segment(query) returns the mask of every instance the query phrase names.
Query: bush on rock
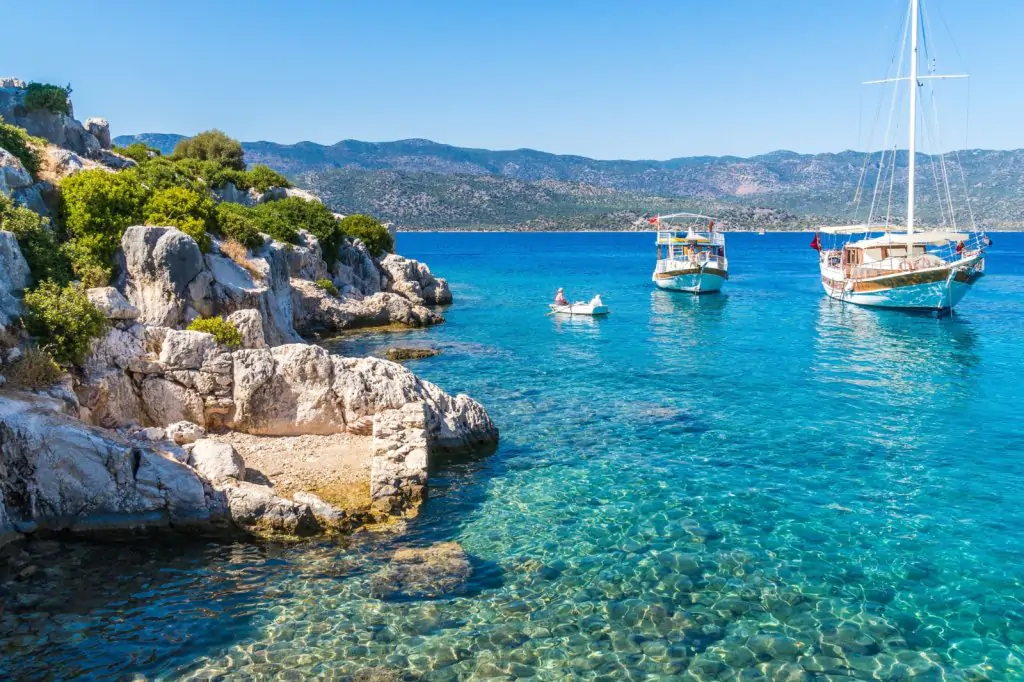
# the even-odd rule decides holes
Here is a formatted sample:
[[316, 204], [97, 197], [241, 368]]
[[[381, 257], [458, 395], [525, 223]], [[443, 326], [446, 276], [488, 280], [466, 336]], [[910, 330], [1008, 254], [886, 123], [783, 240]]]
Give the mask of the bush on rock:
[[91, 341], [104, 333], [107, 323], [103, 314], [87, 297], [82, 288], [74, 285], [61, 286], [49, 280], [24, 295], [25, 311], [23, 317], [26, 330], [41, 341], [42, 347], [58, 362], [65, 364], [82, 364], [90, 349]]
[[120, 155], [131, 159], [142, 165], [156, 157], [160, 157], [161, 153], [158, 149], [150, 147], [141, 142], [137, 142], [124, 147], [115, 146], [112, 151]]
[[71, 271], [67, 256], [47, 220], [27, 208], [16, 206], [2, 194], [0, 194], [0, 230], [12, 232], [18, 241], [19, 247], [31, 270], [34, 281], [39, 282], [50, 279], [63, 285], [70, 281]]
[[246, 173], [246, 181], [249, 187], [260, 193], [263, 193], [274, 187], [283, 187], [287, 188], [292, 186], [289, 180], [283, 175], [264, 165], [256, 165]]
[[71, 86], [64, 87], [36, 82], [31, 82], [27, 87], [24, 102], [24, 106], [28, 111], [45, 110], [55, 114], [70, 115], [69, 98], [71, 91]]
[[182, 169], [181, 165], [162, 157], [155, 157], [141, 162], [136, 171], [141, 181], [149, 190], [154, 191], [176, 187], [184, 187], [190, 189], [196, 189], [196, 183], [194, 177]]
[[324, 259], [329, 265], [333, 262], [344, 235], [337, 219], [329, 209], [319, 202], [309, 201], [296, 197], [288, 197], [281, 200], [261, 204], [254, 209], [262, 230], [278, 240], [297, 244], [300, 229], [309, 230], [319, 241]]
[[62, 378], [65, 373], [47, 352], [36, 348], [32, 347], [26, 349], [23, 354], [6, 372], [7, 386], [12, 388], [24, 390], [37, 390], [51, 386]]
[[217, 343], [222, 344], [230, 348], [237, 348], [241, 346], [242, 342], [242, 337], [237, 327], [230, 321], [220, 317], [213, 317], [209, 318], [196, 318], [187, 328], [188, 330], [208, 333], [214, 336]]
[[252, 210], [241, 205], [228, 202], [224, 202], [216, 205], [216, 223], [221, 234], [242, 244], [248, 248], [257, 248], [262, 245], [264, 240], [260, 233], [260, 226], [257, 218], [253, 215]]
[[394, 239], [385, 227], [372, 217], [367, 215], [356, 214], [347, 216], [340, 222], [341, 230], [350, 237], [360, 239], [367, 247], [374, 257], [379, 257], [394, 250]]
[[323, 278], [315, 281], [316, 286], [323, 290], [332, 296], [337, 297], [339, 296], [339, 292], [337, 288], [330, 279]]
[[212, 161], [221, 167], [234, 169], [240, 171], [245, 171], [244, 153], [241, 144], [221, 131], [215, 129], [202, 132], [191, 138], [183, 139], [176, 145], [173, 155], [174, 159], [195, 159], [201, 161]]
[[87, 270], [110, 269], [125, 228], [143, 223], [143, 209], [150, 194], [134, 171], [116, 173], [95, 169], [80, 172], [61, 180], [59, 187], [63, 200], [63, 217], [65, 226], [73, 238], [69, 248], [76, 276]]
[[209, 251], [211, 242], [207, 232], [216, 228], [216, 218], [215, 205], [209, 196], [184, 187], [170, 187], [153, 193], [144, 206], [144, 218], [147, 225], [160, 226], [174, 226], [194, 239], [204, 253]]
[[40, 169], [41, 159], [40, 149], [46, 146], [47, 140], [29, 135], [23, 128], [5, 123], [0, 117], [0, 147], [6, 150], [19, 159], [27, 171], [35, 177]]

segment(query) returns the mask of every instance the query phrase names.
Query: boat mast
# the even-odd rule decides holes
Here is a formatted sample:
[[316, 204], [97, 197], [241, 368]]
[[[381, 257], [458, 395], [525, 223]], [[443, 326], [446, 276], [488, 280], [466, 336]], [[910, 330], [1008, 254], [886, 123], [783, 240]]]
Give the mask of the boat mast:
[[914, 231], [915, 207], [916, 138], [916, 131], [918, 72], [918, 38], [919, 16], [919, 0], [911, 0], [911, 49], [910, 74], [909, 138], [908, 192], [907, 205], [907, 231], [909, 237]]

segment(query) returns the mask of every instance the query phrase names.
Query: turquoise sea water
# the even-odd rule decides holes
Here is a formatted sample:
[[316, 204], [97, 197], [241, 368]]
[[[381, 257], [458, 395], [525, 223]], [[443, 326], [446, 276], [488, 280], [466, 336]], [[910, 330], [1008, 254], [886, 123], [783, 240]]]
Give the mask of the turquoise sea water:
[[[1024, 679], [1024, 445], [1021, 361], [1024, 356], [1024, 235], [997, 235], [985, 277], [950, 319], [841, 306], [823, 297], [807, 235], [728, 235], [732, 277], [723, 295], [696, 298], [652, 289], [653, 235], [649, 234], [401, 234], [398, 248], [451, 280], [456, 302], [440, 328], [400, 334], [351, 337], [331, 346], [340, 353], [377, 353], [391, 343], [436, 345], [444, 354], [409, 366], [451, 392], [467, 392], [485, 404], [502, 431], [497, 453], [441, 464], [431, 477], [431, 499], [406, 535], [343, 547], [330, 544], [287, 548], [216, 544], [132, 547], [46, 544], [36, 548], [43, 571], [26, 582], [21, 608], [10, 593], [0, 620], [0, 678], [51, 678], [345, 679], [373, 667], [420, 679], [945, 680]], [[474, 572], [462, 593], [439, 599], [382, 601], [371, 596], [370, 581], [396, 547], [457, 540], [471, 556]], [[604, 320], [547, 318], [545, 305], [560, 285], [575, 299], [600, 293], [614, 312]]]

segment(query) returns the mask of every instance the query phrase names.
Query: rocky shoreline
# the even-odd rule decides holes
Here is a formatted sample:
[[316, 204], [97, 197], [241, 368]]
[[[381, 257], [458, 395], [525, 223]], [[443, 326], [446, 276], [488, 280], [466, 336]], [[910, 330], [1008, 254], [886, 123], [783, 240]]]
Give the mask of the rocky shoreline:
[[[430, 462], [447, 453], [495, 447], [499, 432], [482, 406], [466, 395], [452, 396], [396, 363], [374, 358], [339, 357], [303, 339], [354, 329], [391, 325], [426, 326], [445, 321], [437, 308], [453, 301], [446, 281], [434, 277], [427, 266], [391, 253], [376, 258], [360, 239], [346, 239], [329, 255], [310, 231], [300, 230], [297, 243], [283, 243], [263, 234], [262, 245], [239, 253], [214, 236], [208, 249], [176, 227], [138, 224], [123, 231], [112, 285], [84, 290], [89, 300], [106, 318], [106, 332], [93, 342], [86, 359], [55, 384], [26, 390], [4, 385], [4, 378], [36, 343], [21, 326], [23, 292], [32, 285], [32, 275], [14, 234], [0, 230], [0, 544], [55, 533], [94, 535], [158, 529], [287, 539], [337, 533], [415, 513], [425, 495]], [[87, 168], [102, 167], [115, 174], [136, 164], [110, 149], [109, 124], [96, 118], [81, 124], [70, 113], [23, 112], [24, 83], [5, 78], [0, 81], [0, 116], [45, 139], [48, 176], [34, 178], [15, 156], [0, 148], [0, 192], [17, 204], [56, 218], [53, 183]], [[256, 204], [293, 197], [317, 203], [316, 196], [288, 188], [243, 192], [228, 183], [213, 195], [220, 201]], [[226, 344], [210, 333], [185, 329], [193, 320], [220, 317], [237, 330], [241, 343]]]

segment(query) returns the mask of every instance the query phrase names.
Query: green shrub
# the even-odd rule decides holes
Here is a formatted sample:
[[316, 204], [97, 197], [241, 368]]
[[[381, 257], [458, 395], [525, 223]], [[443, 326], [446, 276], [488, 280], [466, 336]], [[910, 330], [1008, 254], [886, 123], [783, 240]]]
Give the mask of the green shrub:
[[23, 318], [26, 330], [42, 342], [43, 348], [58, 362], [65, 364], [81, 364], [89, 352], [91, 341], [104, 333], [107, 323], [105, 317], [87, 298], [82, 288], [74, 285], [61, 286], [51, 281], [46, 281], [24, 295], [24, 313]]
[[204, 172], [202, 176], [208, 186], [215, 189], [222, 187], [229, 182], [239, 189], [244, 191], [249, 188], [249, 179], [246, 171], [242, 171], [232, 168], [224, 168], [218, 167], [211, 170], [208, 166], [202, 169]]
[[187, 328], [188, 330], [208, 333], [213, 335], [218, 343], [233, 348], [241, 346], [242, 340], [241, 335], [236, 326], [225, 318], [217, 317], [209, 318], [198, 318], [192, 321]]
[[[281, 200], [258, 205], [255, 210], [261, 221], [261, 229], [277, 239], [293, 243], [298, 243], [298, 230], [303, 229], [307, 230], [319, 240], [323, 255], [328, 264], [333, 263], [344, 235], [337, 219], [329, 209], [319, 202], [309, 201], [296, 197], [288, 197]], [[286, 236], [277, 236], [276, 232]]]
[[101, 244], [104, 238], [99, 235], [89, 235], [73, 239], [61, 246], [61, 251], [70, 263], [73, 276], [86, 288], [102, 287], [108, 285], [112, 275], [112, 266], [110, 260], [103, 260], [99, 254], [105, 247]]
[[244, 206], [228, 202], [222, 202], [216, 206], [216, 221], [220, 234], [235, 240], [250, 249], [262, 246], [264, 240], [260, 233], [260, 225], [252, 210]]
[[46, 110], [56, 114], [70, 114], [69, 97], [72, 91], [70, 85], [63, 87], [47, 84], [33, 82], [28, 84], [23, 106], [29, 111]]
[[35, 283], [48, 279], [63, 284], [69, 283], [71, 276], [70, 263], [48, 221], [27, 208], [15, 206], [0, 193], [0, 230], [12, 232], [18, 240], [19, 247], [30, 267]]
[[261, 193], [265, 192], [273, 187], [292, 187], [290, 181], [283, 175], [264, 165], [256, 165], [246, 173], [248, 186]]
[[339, 292], [337, 288], [331, 280], [325, 278], [323, 279], [319, 279], [315, 281], [316, 286], [317, 286], [329, 294], [335, 297], [339, 297]]
[[215, 205], [209, 196], [184, 187], [171, 187], [166, 189], [155, 191], [146, 203], [144, 209], [144, 217], [146, 224], [160, 226], [174, 226], [194, 238], [203, 252], [208, 252], [211, 244], [208, 232], [216, 229]]
[[23, 128], [5, 123], [0, 117], [0, 147], [6, 150], [19, 159], [24, 166], [34, 177], [38, 174], [41, 163], [41, 154], [40, 149], [46, 146], [47, 140], [31, 136]]
[[394, 252], [394, 239], [385, 227], [375, 219], [366, 215], [357, 214], [347, 216], [340, 221], [341, 230], [348, 236], [359, 239], [365, 244], [374, 257], [379, 257], [385, 253]]
[[188, 173], [178, 164], [162, 157], [156, 157], [142, 162], [135, 171], [142, 182], [150, 191], [154, 191], [166, 189], [173, 187], [184, 187], [190, 189], [196, 189], [196, 182], [193, 176]]
[[112, 150], [116, 153], [136, 161], [140, 165], [146, 163], [154, 158], [160, 157], [160, 150], [149, 147], [141, 142], [136, 142], [124, 147], [115, 146]]
[[50, 387], [62, 378], [65, 372], [53, 359], [47, 352], [31, 346], [25, 350], [23, 354], [6, 372], [7, 381], [6, 386], [17, 389], [26, 390], [36, 390]]
[[231, 168], [241, 171], [245, 171], [244, 152], [240, 143], [218, 130], [209, 130], [198, 134], [191, 138], [182, 139], [175, 147], [173, 155], [174, 159], [184, 159], [189, 158], [204, 161], [212, 161], [224, 168]]
[[109, 268], [118, 249], [124, 230], [129, 226], [141, 224], [144, 216], [143, 209], [149, 197], [149, 190], [143, 185], [136, 171], [127, 171], [116, 173], [96, 169], [83, 171], [70, 176], [61, 181], [59, 187], [63, 202], [63, 215], [65, 227], [77, 241], [76, 251], [82, 258], [88, 250], [94, 264]]

